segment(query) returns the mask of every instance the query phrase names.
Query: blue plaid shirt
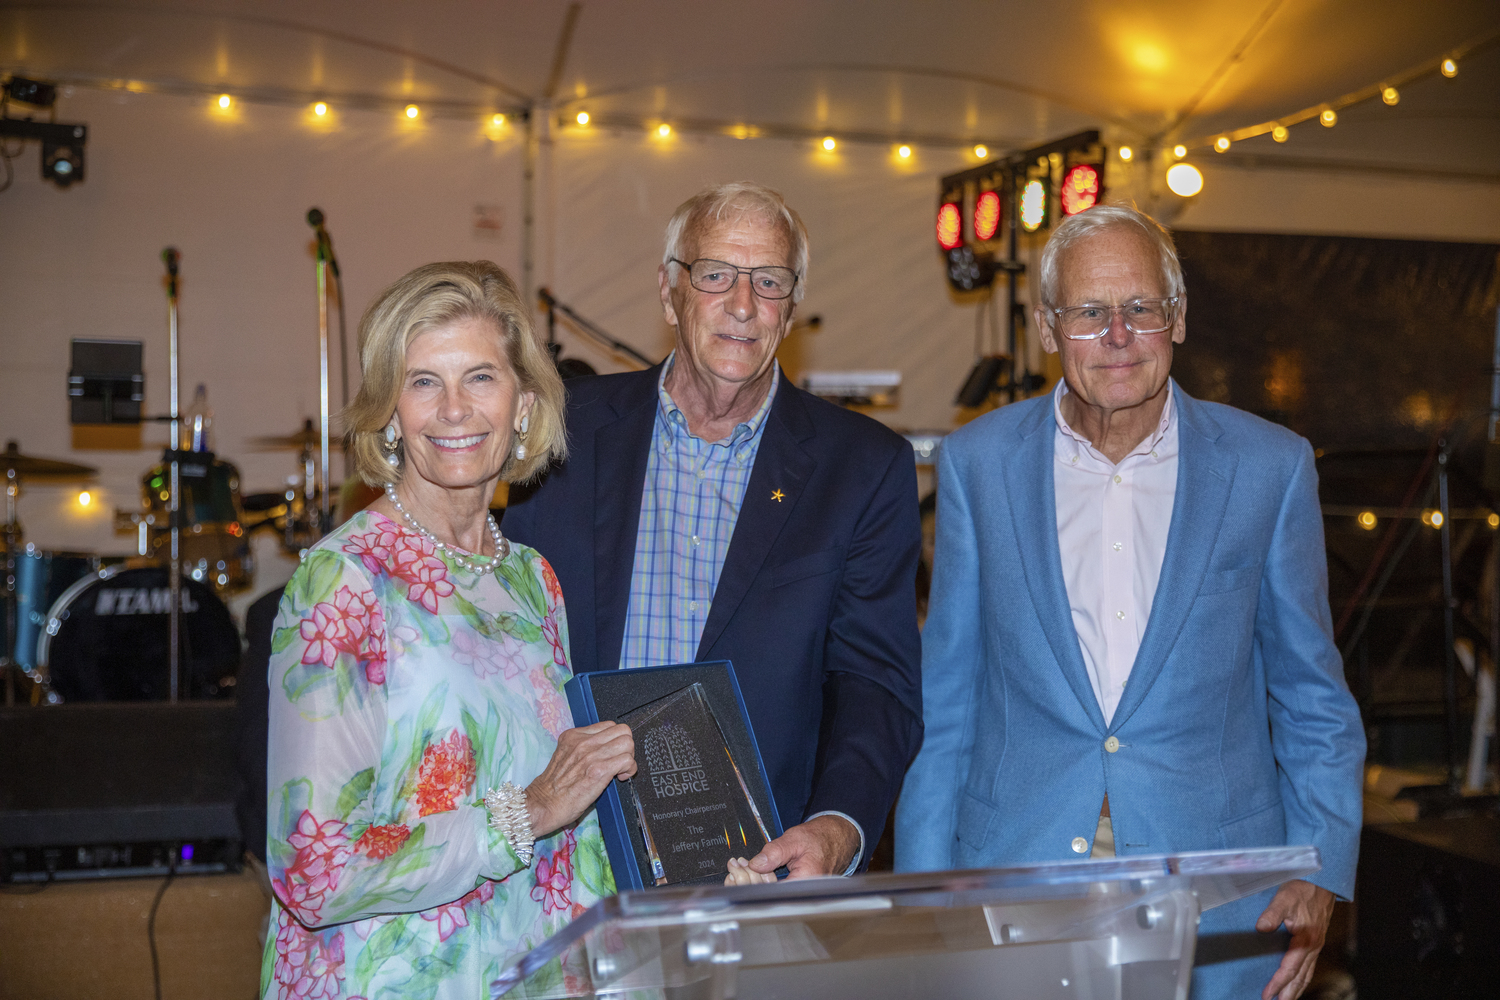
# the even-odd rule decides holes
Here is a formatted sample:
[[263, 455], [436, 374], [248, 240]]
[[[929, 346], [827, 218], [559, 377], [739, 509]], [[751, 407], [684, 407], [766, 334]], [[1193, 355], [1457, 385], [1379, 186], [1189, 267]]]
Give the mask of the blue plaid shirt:
[[748, 421], [738, 424], [726, 440], [709, 443], [691, 434], [686, 417], [668, 393], [664, 383], [675, 361], [675, 352], [664, 364], [658, 383], [658, 404], [644, 484], [620, 666], [626, 668], [694, 661], [779, 381], [779, 364], [773, 362], [772, 384], [764, 402]]

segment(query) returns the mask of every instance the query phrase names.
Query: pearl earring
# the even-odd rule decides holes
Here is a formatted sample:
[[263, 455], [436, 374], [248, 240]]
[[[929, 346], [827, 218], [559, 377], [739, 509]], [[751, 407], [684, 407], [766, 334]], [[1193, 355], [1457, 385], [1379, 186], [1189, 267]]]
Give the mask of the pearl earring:
[[401, 459], [397, 452], [398, 439], [393, 424], [387, 424], [384, 435], [385, 439], [386, 461], [393, 469], [400, 467]]
[[520, 429], [517, 436], [517, 441], [514, 447], [514, 453], [516, 460], [523, 461], [528, 454], [525, 442], [529, 429], [529, 415], [523, 415]]

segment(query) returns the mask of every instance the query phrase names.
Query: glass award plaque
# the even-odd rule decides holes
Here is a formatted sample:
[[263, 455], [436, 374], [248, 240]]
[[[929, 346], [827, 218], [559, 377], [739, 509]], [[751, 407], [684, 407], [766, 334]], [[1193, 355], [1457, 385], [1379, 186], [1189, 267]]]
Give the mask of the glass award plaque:
[[752, 858], [772, 838], [701, 683], [695, 683], [620, 717], [634, 732], [637, 774], [626, 782], [627, 811], [631, 811], [649, 858], [651, 883], [658, 886], [725, 876], [730, 857]]

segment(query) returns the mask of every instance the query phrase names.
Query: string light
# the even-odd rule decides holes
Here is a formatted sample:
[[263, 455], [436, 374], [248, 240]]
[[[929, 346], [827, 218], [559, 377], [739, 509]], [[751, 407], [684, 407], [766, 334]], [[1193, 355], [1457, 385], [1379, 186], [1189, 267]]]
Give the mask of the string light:
[[1500, 514], [1492, 512], [1486, 517], [1486, 522], [1491, 529], [1500, 529]]
[[662, 138], [666, 138], [671, 135], [672, 129], [670, 125], [666, 123], [662, 123], [656, 128], [657, 135]]
[[1376, 526], [1377, 522], [1377, 518], [1373, 511], [1366, 510], [1360, 513], [1357, 517], [1357, 522], [1360, 527], [1365, 530], [1373, 530]]
[[1172, 151], [1175, 158], [1179, 159], [1179, 160], [1185, 157], [1187, 153], [1187, 146], [1180, 144], [1174, 146]]
[[1458, 72], [1458, 66], [1454, 59], [1449, 58], [1443, 60], [1440, 69], [1443, 76], [1447, 78], [1452, 78], [1456, 76]]
[[497, 128], [504, 126], [506, 119], [504, 114], [494, 114], [491, 120], [492, 125]]
[[1382, 89], [1381, 96], [1384, 103], [1389, 106], [1393, 106], [1397, 105], [1400, 99], [1399, 92], [1393, 87], [1387, 86]]
[[989, 152], [987, 147], [982, 144], [974, 145], [973, 152], [976, 158], [983, 159], [987, 158]]
[[586, 126], [590, 120], [589, 114], [582, 111], [577, 114], [576, 119], [577, 124], [581, 126]]
[[420, 115], [420, 110], [416, 104], [406, 106], [405, 111], [405, 115], [410, 119], [415, 119]]
[[1166, 178], [1169, 189], [1179, 196], [1186, 198], [1196, 196], [1203, 189], [1203, 178], [1201, 172], [1194, 166], [1188, 163], [1182, 162], [1173, 165], [1167, 172]]
[[85, 490], [80, 492], [77, 497], [78, 504], [83, 507], [88, 507], [92, 501], [92, 497], [90, 492]]
[[1231, 147], [1231, 142], [1226, 136], [1221, 136], [1215, 140], [1214, 147], [1217, 152], [1222, 153], [1226, 152]]
[[1337, 122], [1338, 115], [1332, 108], [1327, 108], [1322, 111], [1319, 116], [1319, 120], [1322, 125], [1329, 128], [1333, 127]]
[[1279, 143], [1285, 143], [1289, 137], [1289, 131], [1285, 126], [1277, 124], [1272, 131], [1272, 136], [1275, 141]]
[[219, 108], [225, 110], [230, 109], [232, 102], [231, 95], [223, 94], [218, 97], [217, 103]]
[[897, 150], [897, 155], [903, 159], [908, 159], [912, 154], [912, 148], [908, 145], [900, 145]]
[[822, 141], [822, 148], [826, 151], [831, 151], [835, 150], [837, 143], [833, 137], [825, 137]]
[[313, 109], [314, 114], [321, 117], [326, 115], [328, 111], [328, 105], [323, 102], [318, 102], [314, 104]]
[[1130, 161], [1133, 156], [1133, 149], [1129, 146], [1121, 146], [1118, 150], [1118, 156], [1123, 161]]

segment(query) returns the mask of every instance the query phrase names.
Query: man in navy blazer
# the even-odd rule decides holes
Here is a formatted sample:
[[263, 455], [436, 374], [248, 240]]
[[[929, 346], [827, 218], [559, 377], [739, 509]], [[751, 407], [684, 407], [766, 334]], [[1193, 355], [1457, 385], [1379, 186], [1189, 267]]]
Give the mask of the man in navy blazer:
[[1307, 986], [1335, 899], [1352, 897], [1360, 825], [1364, 732], [1332, 639], [1321, 517], [1312, 449], [1297, 435], [1230, 407], [1193, 400], [1169, 378], [1173, 344], [1184, 339], [1186, 302], [1181, 269], [1167, 232], [1134, 209], [1106, 205], [1065, 220], [1044, 250], [1036, 319], [1047, 351], [1060, 353], [1064, 378], [1054, 393], [989, 413], [945, 439], [939, 461], [937, 540], [931, 601], [923, 639], [925, 742], [907, 778], [897, 813], [897, 870], [976, 868], [1072, 858], [1310, 844], [1322, 852], [1320, 872], [1203, 915], [1198, 956], [1261, 953], [1194, 969], [1193, 997], [1295, 997]]
[[915, 609], [915, 572], [921, 543], [914, 460], [909, 443], [877, 422], [796, 389], [774, 360], [806, 284], [807, 236], [800, 219], [773, 190], [745, 183], [709, 189], [680, 206], [669, 225], [659, 284], [665, 318], [676, 330], [676, 349], [666, 361], [648, 371], [569, 380], [569, 454], [533, 495], [515, 498], [503, 521], [506, 535], [537, 548], [554, 567], [566, 600], [574, 672], [663, 663], [728, 659], [733, 662], [786, 832], [750, 862], [763, 879], [785, 864], [794, 876], [842, 874], [866, 864], [921, 735], [920, 648]]

